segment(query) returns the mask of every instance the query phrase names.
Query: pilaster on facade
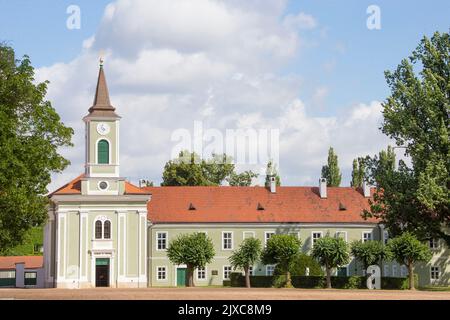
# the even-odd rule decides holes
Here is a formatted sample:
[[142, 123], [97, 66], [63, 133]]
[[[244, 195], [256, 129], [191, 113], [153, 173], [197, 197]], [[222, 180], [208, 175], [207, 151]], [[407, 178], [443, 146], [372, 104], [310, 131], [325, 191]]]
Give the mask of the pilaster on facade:
[[81, 282], [86, 282], [87, 280], [88, 258], [87, 260], [88, 244], [88, 238], [89, 240], [88, 231], [88, 218], [89, 210], [80, 210], [79, 213], [79, 255], [78, 278], [78, 288]]
[[117, 253], [117, 283], [120, 283], [124, 281], [126, 277], [126, 251], [127, 241], [126, 228], [127, 210], [116, 210], [117, 220], [117, 249], [116, 247]]
[[138, 249], [138, 253], [139, 257], [138, 262], [138, 287], [147, 287], [147, 210], [138, 210], [137, 212], [139, 216]]

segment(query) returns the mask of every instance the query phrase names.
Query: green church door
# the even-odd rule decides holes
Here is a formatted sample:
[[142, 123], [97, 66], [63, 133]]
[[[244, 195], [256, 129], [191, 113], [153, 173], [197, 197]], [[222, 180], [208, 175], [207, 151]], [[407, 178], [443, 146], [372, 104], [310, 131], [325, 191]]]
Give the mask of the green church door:
[[177, 268], [177, 286], [185, 286], [186, 280], [186, 268]]
[[96, 287], [109, 287], [109, 268], [110, 270], [109, 262], [109, 258], [97, 258], [96, 261]]

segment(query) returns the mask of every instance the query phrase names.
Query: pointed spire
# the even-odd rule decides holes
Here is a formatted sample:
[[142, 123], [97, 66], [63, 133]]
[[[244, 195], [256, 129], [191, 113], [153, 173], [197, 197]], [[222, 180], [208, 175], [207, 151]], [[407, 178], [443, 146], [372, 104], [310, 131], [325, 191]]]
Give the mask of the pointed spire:
[[103, 67], [103, 58], [100, 59], [100, 64], [98, 78], [94, 99], [93, 104], [89, 109], [89, 116], [104, 117], [111, 117], [118, 118], [119, 116], [114, 112], [115, 108], [111, 105], [108, 88], [107, 86], [106, 79]]

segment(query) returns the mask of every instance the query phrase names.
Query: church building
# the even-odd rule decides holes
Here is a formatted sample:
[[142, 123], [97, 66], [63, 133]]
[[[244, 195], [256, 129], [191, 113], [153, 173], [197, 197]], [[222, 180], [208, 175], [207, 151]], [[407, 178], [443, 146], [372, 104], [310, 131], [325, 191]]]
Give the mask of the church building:
[[[273, 182], [269, 188], [256, 186], [248, 187], [137, 187], [120, 175], [120, 117], [111, 103], [105, 77], [104, 68], [100, 66], [94, 101], [83, 120], [85, 124], [85, 164], [84, 173], [50, 194], [50, 203], [44, 239], [44, 260], [45, 286], [61, 288], [183, 286], [187, 266], [172, 264], [167, 257], [166, 250], [171, 240], [184, 233], [205, 232], [213, 241], [216, 253], [213, 261], [204, 268], [195, 270], [194, 281], [197, 286], [222, 285], [224, 280], [228, 280], [232, 270], [228, 258], [246, 237], [260, 238], [263, 244], [273, 235], [280, 233], [291, 234], [302, 240], [302, 251], [309, 253], [317, 239], [326, 235], [343, 238], [349, 243], [355, 240], [369, 241], [374, 240], [387, 241], [390, 235], [376, 219], [364, 220], [360, 214], [368, 207], [373, 191], [366, 184], [360, 189], [348, 187], [327, 187], [325, 179], [320, 179], [318, 186], [304, 186], [300, 187], [278, 186]], [[432, 240], [429, 245], [434, 254], [430, 263], [418, 266], [415, 271], [419, 274], [419, 285], [450, 285], [450, 250], [444, 243]], [[386, 261], [381, 267], [382, 275], [390, 277], [407, 277], [407, 267]], [[350, 263], [337, 269], [335, 275], [348, 276], [365, 274], [360, 265], [353, 259]], [[263, 265], [259, 263], [251, 268], [252, 275], [273, 275], [274, 265]]]

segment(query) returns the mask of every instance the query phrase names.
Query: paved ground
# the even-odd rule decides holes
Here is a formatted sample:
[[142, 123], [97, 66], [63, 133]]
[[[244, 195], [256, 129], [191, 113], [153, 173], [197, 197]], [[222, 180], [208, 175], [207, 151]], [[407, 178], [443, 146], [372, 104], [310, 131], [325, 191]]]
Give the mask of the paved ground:
[[409, 291], [379, 290], [375, 291], [361, 290], [290, 289], [256, 288], [251, 289], [241, 288], [158, 288], [124, 289], [98, 288], [94, 289], [0, 289], [0, 299], [77, 299], [100, 300], [118, 299], [147, 300], [254, 300], [267, 300], [271, 299], [292, 300], [408, 300], [412, 299], [425, 300], [450, 300], [450, 292]]

